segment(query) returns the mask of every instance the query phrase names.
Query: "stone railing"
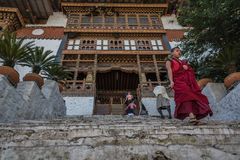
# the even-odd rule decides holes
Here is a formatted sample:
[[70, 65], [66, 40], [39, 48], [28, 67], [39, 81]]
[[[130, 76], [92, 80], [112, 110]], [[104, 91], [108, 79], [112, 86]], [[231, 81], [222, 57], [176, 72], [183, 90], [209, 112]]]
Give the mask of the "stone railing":
[[27, 81], [21, 82], [17, 84], [16, 88], [11, 85], [7, 79], [7, 78], [0, 74], [0, 122], [14, 121], [21, 120], [44, 119], [54, 118], [66, 115], [66, 110], [65, 103], [60, 93], [58, 88], [58, 84], [54, 81], [46, 80], [44, 84], [40, 90], [34, 81]]

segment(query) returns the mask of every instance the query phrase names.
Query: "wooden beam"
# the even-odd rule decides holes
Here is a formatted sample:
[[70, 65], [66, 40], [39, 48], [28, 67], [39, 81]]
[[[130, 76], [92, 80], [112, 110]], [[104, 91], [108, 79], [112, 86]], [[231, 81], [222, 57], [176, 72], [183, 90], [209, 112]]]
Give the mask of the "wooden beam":
[[18, 0], [16, 0], [15, 3], [17, 8], [19, 9], [23, 16], [27, 16], [25, 15], [26, 11], [25, 13], [25, 7], [22, 5], [24, 5], [22, 1], [22, 0], [21, 1], [21, 2]]
[[29, 0], [24, 0], [24, 1], [26, 5], [27, 10], [26, 11], [29, 15], [30, 21], [31, 23], [35, 23], [35, 20], [32, 9], [30, 5]]
[[44, 0], [41, 0], [43, 7], [45, 16], [47, 19], [49, 15], [46, 7], [47, 3], [46, 5]]
[[33, 13], [37, 19], [39, 16], [40, 18], [39, 14], [40, 10], [39, 9], [37, 4], [36, 6], [36, 1], [30, 0], [28, 0], [31, 8], [33, 12]]
[[168, 6], [168, 4], [167, 3], [149, 4], [144, 4], [128, 3], [87, 3], [75, 2], [77, 3], [73, 2], [61, 2], [62, 7], [72, 7], [70, 6], [75, 7], [126, 7], [143, 8], [167, 8]]

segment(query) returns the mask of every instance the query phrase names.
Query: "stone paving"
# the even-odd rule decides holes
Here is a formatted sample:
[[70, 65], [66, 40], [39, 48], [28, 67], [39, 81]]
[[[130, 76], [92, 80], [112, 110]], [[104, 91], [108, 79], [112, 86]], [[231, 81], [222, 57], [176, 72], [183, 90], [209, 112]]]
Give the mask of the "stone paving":
[[115, 159], [132, 160], [181, 160], [185, 159], [194, 160], [202, 159], [221, 160], [235, 160], [240, 159], [240, 122], [224, 122], [210, 121], [207, 125], [193, 126], [184, 121], [172, 120], [163, 120], [158, 117], [138, 116], [134, 117], [120, 116], [76, 116], [72, 117], [67, 117], [60, 119], [37, 121], [21, 121], [13, 123], [0, 123], [0, 160], [14, 159], [35, 160], [41, 160], [45, 159], [58, 160], [66, 159], [75, 160], [111, 160]]

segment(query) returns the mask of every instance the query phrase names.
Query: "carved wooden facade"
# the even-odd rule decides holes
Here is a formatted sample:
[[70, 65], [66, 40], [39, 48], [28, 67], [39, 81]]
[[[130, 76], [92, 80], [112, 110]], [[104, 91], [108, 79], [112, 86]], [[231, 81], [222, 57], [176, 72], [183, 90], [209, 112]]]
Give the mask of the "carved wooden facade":
[[28, 23], [35, 23], [39, 20], [45, 19], [46, 21], [49, 16], [49, 15], [53, 14], [53, 9], [58, 10], [59, 0], [0, 0], [0, 6], [3, 7], [18, 8], [19, 11], [23, 17], [25, 22]]
[[[164, 85], [168, 82], [166, 80], [165, 59], [169, 53], [168, 43], [164, 38], [166, 34], [161, 21], [161, 17], [167, 9], [167, 3], [133, 4], [135, 3], [100, 3], [62, 2], [62, 7], [64, 12], [68, 18], [67, 26], [64, 31], [69, 36], [63, 52], [62, 59], [62, 65], [67, 67], [72, 74], [72, 80], [67, 81], [67, 88], [64, 94], [79, 95], [91, 95], [96, 96], [96, 102], [100, 104], [122, 104], [124, 101], [124, 95], [127, 91], [131, 91], [135, 96], [139, 98], [141, 90], [160, 84]], [[88, 90], [93, 92], [83, 92], [87, 84]]]

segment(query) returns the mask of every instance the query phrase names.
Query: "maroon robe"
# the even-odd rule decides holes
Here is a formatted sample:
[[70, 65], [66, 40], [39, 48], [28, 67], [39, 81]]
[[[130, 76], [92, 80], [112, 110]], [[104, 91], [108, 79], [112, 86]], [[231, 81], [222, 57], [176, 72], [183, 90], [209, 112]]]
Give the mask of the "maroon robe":
[[[176, 105], [174, 115], [175, 118], [183, 120], [184, 119], [189, 116], [189, 113], [193, 113], [196, 117], [198, 119], [200, 119], [206, 117], [209, 113], [210, 117], [213, 114], [209, 106], [209, 103], [207, 97], [202, 94], [200, 89], [196, 81], [193, 69], [185, 62], [174, 58], [171, 61], [171, 65], [173, 76], [174, 88], [173, 86], [174, 92], [174, 97]], [[183, 65], [187, 65], [189, 69], [185, 70], [183, 67]]]

